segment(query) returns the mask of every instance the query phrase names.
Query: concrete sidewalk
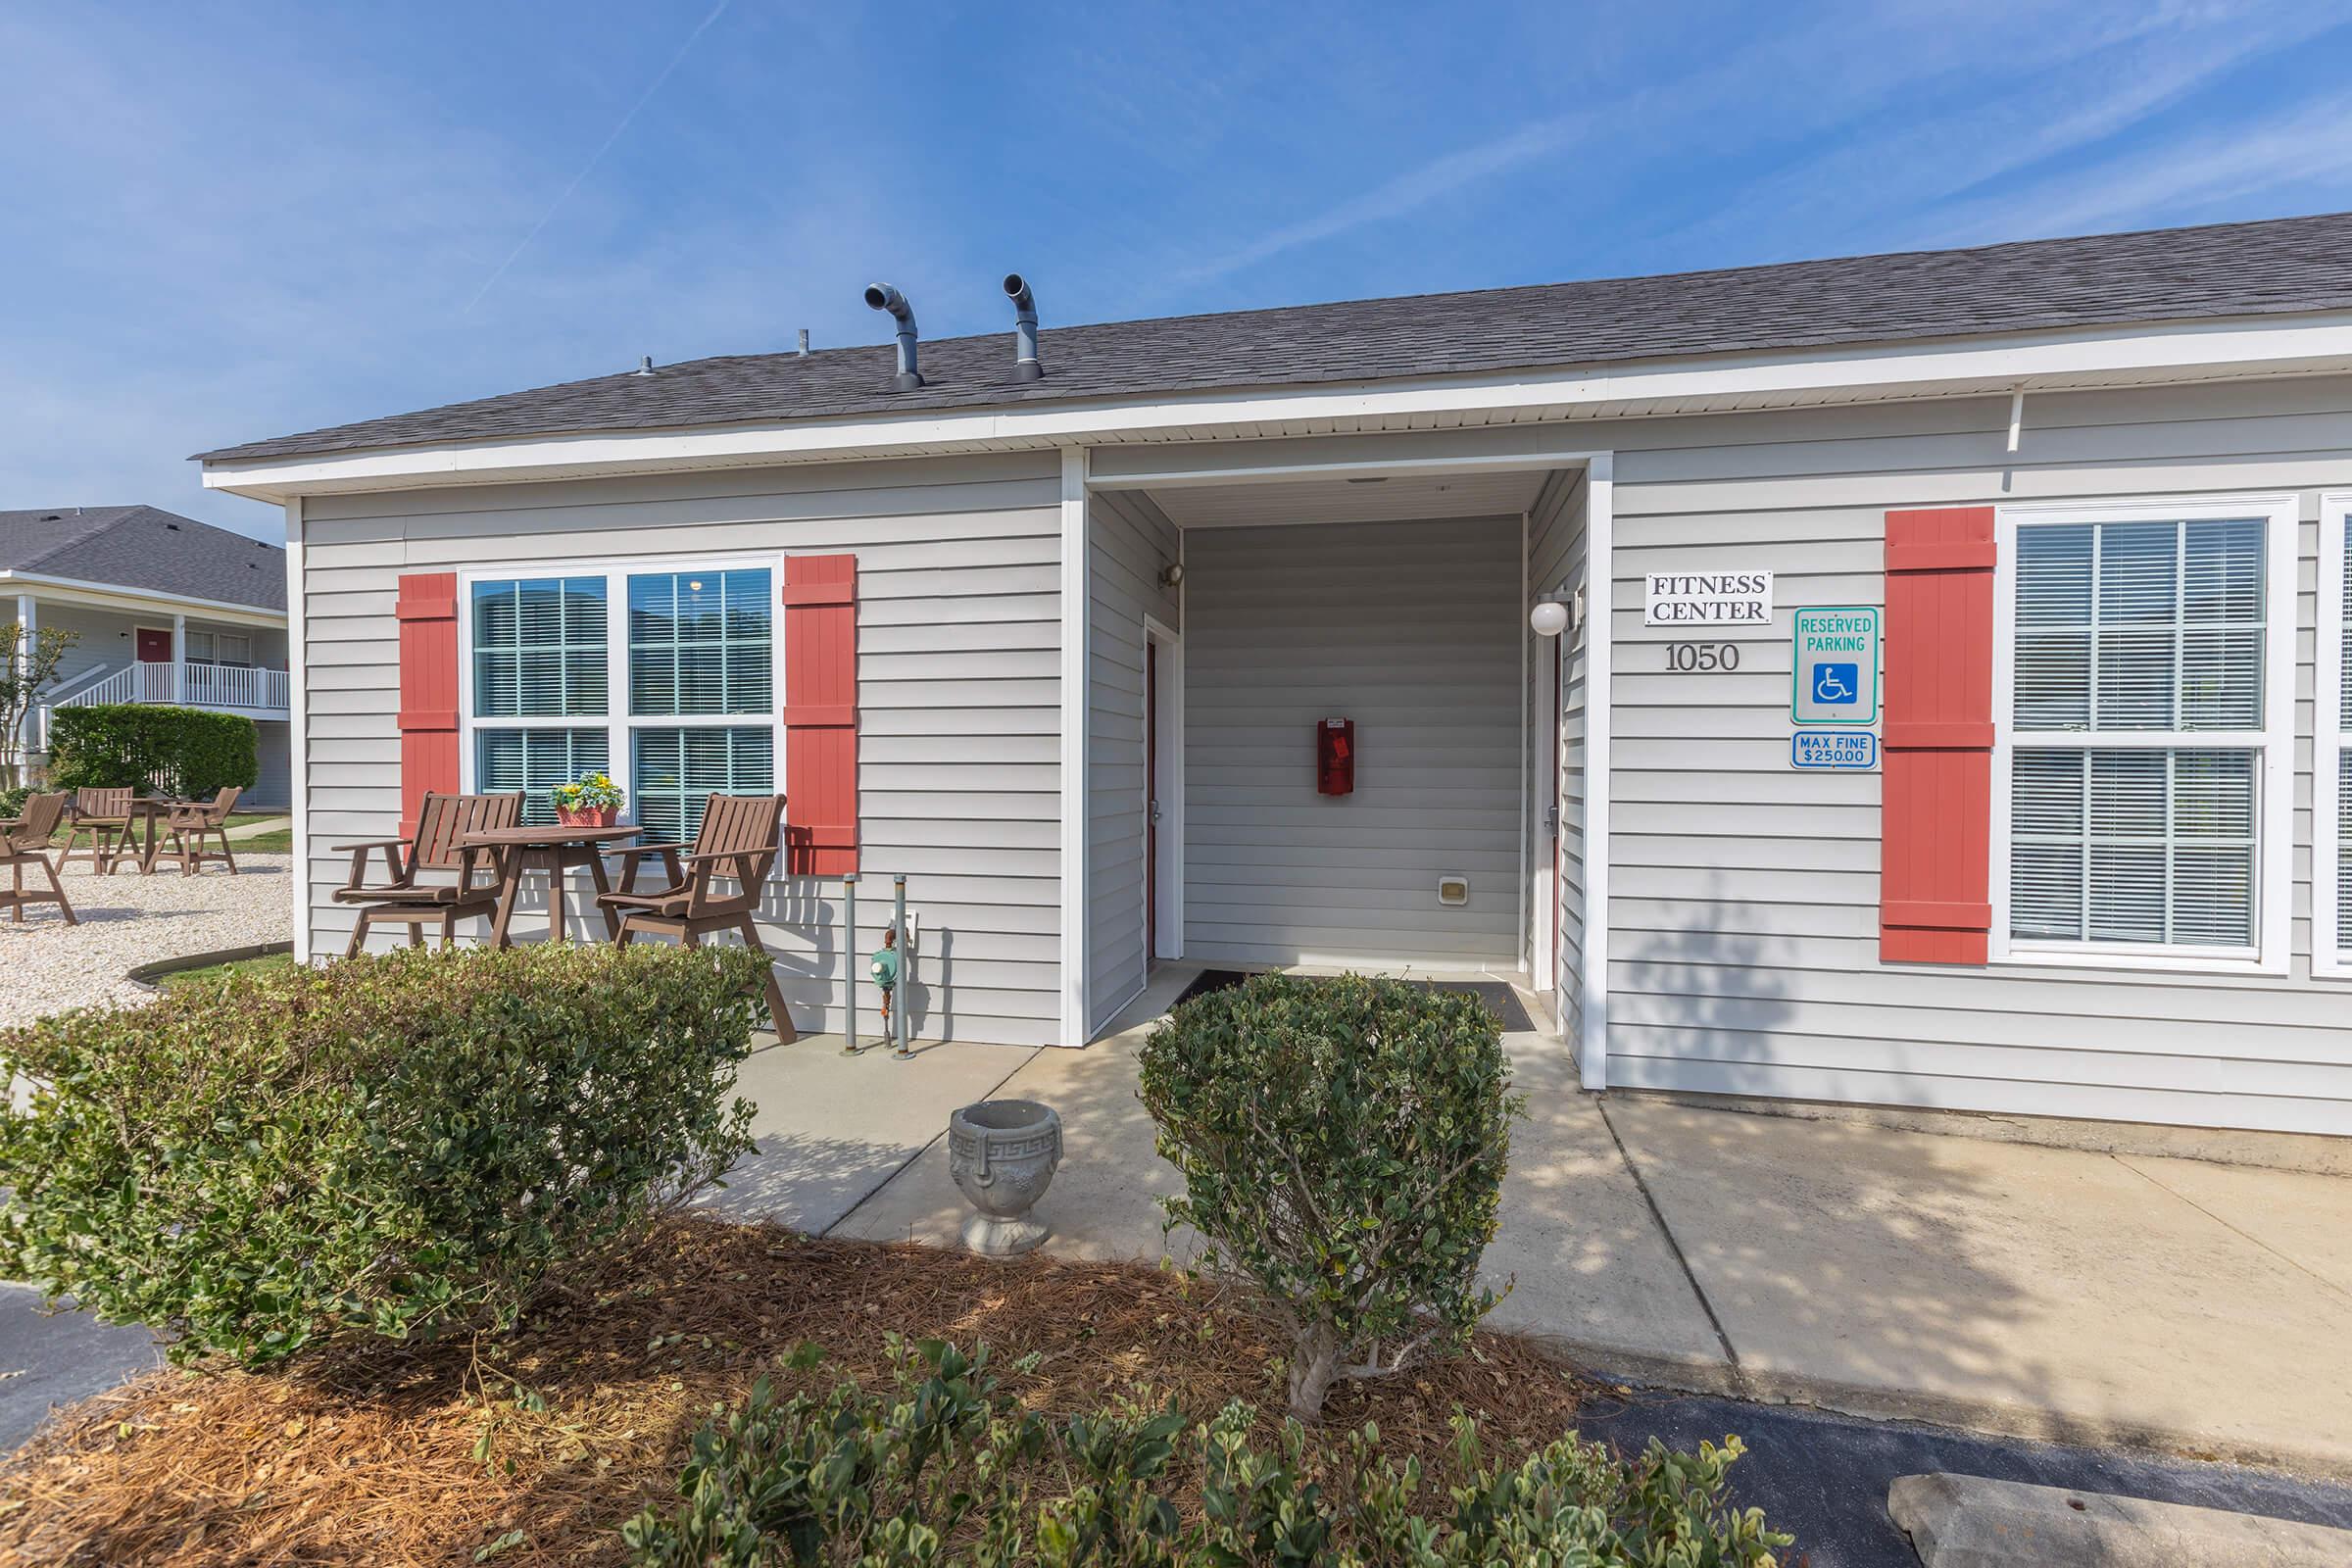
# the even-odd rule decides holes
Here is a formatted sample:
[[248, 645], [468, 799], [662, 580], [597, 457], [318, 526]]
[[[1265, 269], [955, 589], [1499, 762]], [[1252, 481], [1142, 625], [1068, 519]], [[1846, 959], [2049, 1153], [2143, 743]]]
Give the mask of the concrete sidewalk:
[[[2352, 1477], [2352, 1179], [2174, 1159], [2128, 1156], [1583, 1095], [1555, 1038], [1506, 1036], [1532, 1114], [1516, 1131], [1500, 1229], [1486, 1261], [1496, 1282], [1514, 1285], [1494, 1323], [1547, 1339], [1586, 1365], [1641, 1381], [2075, 1443], [2126, 1445]], [[1136, 1026], [1084, 1052], [948, 1046], [910, 1062], [842, 1057], [827, 1039], [762, 1053], [746, 1084], [762, 1102], [763, 1151], [718, 1202], [734, 1213], [774, 1216], [838, 1235], [954, 1245], [965, 1209], [948, 1175], [943, 1130], [949, 1109], [975, 1098], [1018, 1095], [1054, 1103], [1065, 1117], [1066, 1161], [1038, 1213], [1054, 1228], [1048, 1250], [1076, 1258], [1188, 1255], [1186, 1236], [1163, 1239], [1156, 1199], [1176, 1186], [1134, 1096], [1135, 1056], [1147, 1025], [1186, 977], [1178, 970], [1128, 1010]]]

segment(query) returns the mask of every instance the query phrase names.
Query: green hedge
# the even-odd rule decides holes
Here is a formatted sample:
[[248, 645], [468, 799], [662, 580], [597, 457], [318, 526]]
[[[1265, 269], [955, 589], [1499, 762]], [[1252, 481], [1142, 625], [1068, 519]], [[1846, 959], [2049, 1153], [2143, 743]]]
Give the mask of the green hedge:
[[1208, 1241], [1207, 1265], [1240, 1270], [1255, 1282], [1294, 1341], [1288, 1369], [1292, 1414], [1312, 1422], [1335, 1379], [1393, 1375], [1420, 1357], [1457, 1351], [1497, 1298], [1477, 1284], [1478, 1263], [1494, 1232], [1511, 1120], [1523, 1103], [1509, 1093], [1498, 1020], [1476, 996], [1359, 976], [1325, 979], [1267, 973], [1187, 1003], [1152, 1031], [1141, 1053], [1139, 1096], [1157, 1125], [1156, 1151], [1183, 1174], [1184, 1193], [1162, 1202], [1172, 1224], [1190, 1225]]
[[[787, 1564], [857, 1564], [863, 1568], [1770, 1568], [1792, 1538], [1770, 1530], [1761, 1511], [1730, 1506], [1726, 1472], [1743, 1450], [1737, 1437], [1690, 1454], [1654, 1441], [1633, 1460], [1568, 1435], [1511, 1467], [1485, 1458], [1475, 1423], [1457, 1415], [1453, 1452], [1428, 1487], [1417, 1461], [1385, 1458], [1375, 1426], [1318, 1446], [1294, 1422], [1271, 1452], [1250, 1443], [1255, 1412], [1238, 1401], [1204, 1424], [1130, 1401], [1061, 1421], [1026, 1408], [998, 1390], [984, 1345], [968, 1357], [950, 1345], [928, 1342], [898, 1350], [897, 1386], [878, 1395], [845, 1382], [827, 1397], [779, 1400], [766, 1380], [696, 1434], [673, 1509], [647, 1509], [621, 1531], [637, 1568], [780, 1568]], [[790, 1359], [805, 1371], [818, 1358], [806, 1346]]]
[[750, 950], [548, 945], [503, 952], [408, 950], [313, 968], [240, 971], [132, 1009], [85, 1009], [0, 1033], [0, 1059], [36, 1085], [28, 1102], [0, 1117], [0, 1276], [29, 1281], [116, 1322], [141, 1322], [172, 1338], [173, 1360], [220, 1354], [257, 1366], [340, 1335], [421, 1336], [509, 1327], [553, 1263], [591, 1252], [716, 1178], [749, 1147], [750, 1104], [732, 1093], [760, 1007], [765, 959]]
[[253, 787], [258, 780], [258, 730], [251, 718], [177, 707], [124, 704], [60, 708], [52, 713], [49, 773], [53, 788], [111, 788], [159, 789], [173, 795], [201, 798], [227, 786]]

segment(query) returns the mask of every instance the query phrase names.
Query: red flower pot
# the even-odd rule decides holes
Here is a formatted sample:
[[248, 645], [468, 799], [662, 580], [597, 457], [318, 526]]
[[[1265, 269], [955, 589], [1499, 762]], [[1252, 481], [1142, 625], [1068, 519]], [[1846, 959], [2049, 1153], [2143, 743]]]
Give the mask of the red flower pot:
[[566, 808], [559, 806], [557, 811], [560, 822], [564, 825], [601, 828], [614, 825], [615, 808], [608, 806]]

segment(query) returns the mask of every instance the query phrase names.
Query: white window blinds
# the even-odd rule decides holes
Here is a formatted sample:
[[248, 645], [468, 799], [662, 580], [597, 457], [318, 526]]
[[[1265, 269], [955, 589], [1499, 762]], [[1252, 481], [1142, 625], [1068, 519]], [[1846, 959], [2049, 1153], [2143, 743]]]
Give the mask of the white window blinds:
[[2323, 512], [2320, 569], [2318, 721], [2315, 734], [2315, 775], [2320, 787], [2315, 796], [2315, 848], [2322, 863], [2315, 863], [2315, 885], [2325, 903], [2314, 908], [2315, 966], [2327, 973], [2352, 974], [2352, 527], [2347, 526], [2352, 497], [2329, 497]]
[[2009, 934], [2014, 940], [2243, 951], [2257, 944], [2267, 634], [2266, 519], [2254, 516], [2037, 523], [2017, 529], [2010, 786]]
[[2035, 525], [2019, 531], [2016, 625], [2015, 725], [2020, 730], [2252, 730], [2261, 728], [2264, 664], [2264, 521], [2249, 519]]
[[767, 794], [773, 790], [774, 747], [773, 731], [764, 727], [637, 728], [634, 733], [632, 766], [637, 798], [636, 820], [645, 826], [654, 842], [692, 842], [700, 831], [709, 794]]
[[480, 793], [524, 792], [524, 822], [536, 825], [554, 821], [553, 790], [591, 772], [609, 772], [609, 736], [605, 727], [590, 728], [546, 728], [481, 729], [476, 732], [475, 790]]
[[635, 715], [765, 714], [772, 697], [770, 572], [763, 568], [638, 575], [628, 578], [630, 712]]
[[482, 717], [599, 716], [606, 711], [608, 684], [606, 580], [600, 576], [476, 582], [472, 591], [473, 712]]

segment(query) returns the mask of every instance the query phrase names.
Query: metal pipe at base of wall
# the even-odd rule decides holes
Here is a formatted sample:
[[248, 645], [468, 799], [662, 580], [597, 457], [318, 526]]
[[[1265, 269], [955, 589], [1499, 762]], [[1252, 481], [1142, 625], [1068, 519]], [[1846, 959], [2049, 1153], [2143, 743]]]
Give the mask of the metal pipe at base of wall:
[[894, 878], [895, 905], [894, 917], [900, 952], [900, 970], [897, 982], [897, 1004], [893, 1016], [895, 1043], [894, 1055], [900, 1059], [911, 1059], [909, 1015], [914, 965], [913, 949], [906, 922], [906, 876], [900, 875]]
[[845, 1037], [844, 1054], [854, 1055], [858, 1053], [858, 1035], [857, 990], [860, 959], [858, 950], [856, 907], [857, 875], [853, 873], [844, 876], [844, 932], [842, 950], [845, 993]]

